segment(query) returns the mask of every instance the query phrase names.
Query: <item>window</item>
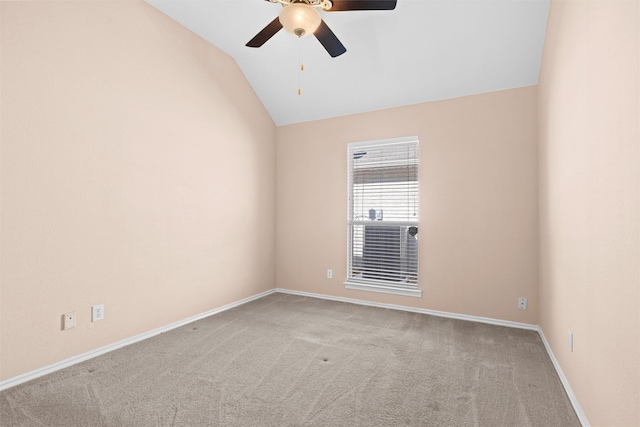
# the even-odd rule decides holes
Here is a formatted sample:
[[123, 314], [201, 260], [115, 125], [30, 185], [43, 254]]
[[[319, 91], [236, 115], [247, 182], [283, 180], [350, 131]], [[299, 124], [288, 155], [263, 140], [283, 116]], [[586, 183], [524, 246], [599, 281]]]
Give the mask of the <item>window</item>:
[[418, 213], [419, 209], [418, 162], [418, 137], [409, 137], [387, 140], [348, 144], [348, 276], [345, 284], [346, 288], [377, 291], [412, 296], [422, 296], [418, 286]]

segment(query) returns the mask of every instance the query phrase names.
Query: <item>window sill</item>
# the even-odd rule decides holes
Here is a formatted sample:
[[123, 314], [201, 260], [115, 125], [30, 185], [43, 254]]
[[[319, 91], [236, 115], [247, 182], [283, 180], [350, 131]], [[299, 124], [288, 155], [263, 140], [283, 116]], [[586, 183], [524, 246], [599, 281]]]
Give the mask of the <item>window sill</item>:
[[345, 288], [350, 289], [370, 291], [391, 294], [406, 296], [416, 297], [420, 298], [423, 291], [416, 289], [409, 289], [383, 285], [379, 285], [367, 283], [359, 282], [347, 281], [344, 282]]

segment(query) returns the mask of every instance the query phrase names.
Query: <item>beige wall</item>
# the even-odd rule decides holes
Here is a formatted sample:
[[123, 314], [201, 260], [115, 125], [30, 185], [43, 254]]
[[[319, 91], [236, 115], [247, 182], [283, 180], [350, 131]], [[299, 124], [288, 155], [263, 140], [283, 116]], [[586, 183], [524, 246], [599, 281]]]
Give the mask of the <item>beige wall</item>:
[[[281, 127], [277, 128], [277, 193], [276, 270], [278, 287], [308, 292], [528, 323], [537, 324], [538, 294], [536, 99], [535, 86], [520, 89], [491, 93]], [[423, 292], [421, 298], [407, 297], [345, 289], [347, 233], [347, 164], [346, 147], [349, 142], [405, 136], [418, 135], [420, 139], [420, 288]], [[517, 297], [528, 297], [528, 311], [517, 310]], [[333, 268], [333, 279], [326, 279], [326, 271]]]
[[[1, 220], [0, 381], [274, 288], [275, 284], [274, 236], [275, 226], [275, 126], [233, 60], [143, 2], [0, 2], [1, 53]], [[70, 331], [60, 331], [62, 313], [76, 311], [78, 326]], [[90, 305], [104, 302], [106, 320], [90, 324]]]
[[[640, 114], [639, 71], [639, 1], [562, 1], [552, 0], [539, 87], [540, 187], [540, 324], [591, 425], [624, 426], [640, 425], [640, 333], [639, 168]], [[568, 351], [567, 336], [569, 330], [574, 331], [574, 352]]]
[[[640, 425], [640, 294], [640, 215], [638, 45], [639, 1], [552, 1], [540, 86], [530, 87], [276, 128], [232, 59], [142, 2], [0, 2], [0, 381], [276, 287], [535, 324], [539, 322], [592, 425]], [[346, 145], [350, 142], [418, 134], [421, 144], [420, 299], [345, 289], [346, 265]], [[76, 310], [79, 325], [70, 331], [60, 331], [60, 316]], [[90, 305], [105, 303], [106, 320], [90, 323]], [[529, 310], [517, 311], [516, 299], [521, 296], [529, 298]], [[567, 330], [575, 332], [575, 351], [566, 350]], [[334, 279], [326, 279], [327, 268], [334, 269]]]

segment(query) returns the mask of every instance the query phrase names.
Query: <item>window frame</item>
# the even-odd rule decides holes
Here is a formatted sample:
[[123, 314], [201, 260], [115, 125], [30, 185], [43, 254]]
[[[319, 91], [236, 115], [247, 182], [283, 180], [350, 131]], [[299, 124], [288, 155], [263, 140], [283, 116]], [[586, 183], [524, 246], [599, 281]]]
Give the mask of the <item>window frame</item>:
[[[391, 281], [360, 278], [353, 277], [354, 249], [354, 226], [367, 224], [366, 220], [353, 220], [354, 210], [354, 170], [353, 155], [355, 150], [397, 145], [415, 144], [416, 150], [415, 162], [419, 170], [419, 136], [409, 136], [405, 137], [357, 142], [347, 144], [347, 167], [348, 171], [347, 212], [347, 279], [344, 283], [345, 288], [378, 292], [405, 296], [422, 297], [422, 292], [419, 288], [419, 242], [416, 248], [416, 281], [415, 286], [401, 285], [395, 284]], [[419, 213], [416, 221], [384, 221], [384, 226], [412, 226], [419, 227]], [[417, 199], [419, 203], [419, 174], [417, 180]]]

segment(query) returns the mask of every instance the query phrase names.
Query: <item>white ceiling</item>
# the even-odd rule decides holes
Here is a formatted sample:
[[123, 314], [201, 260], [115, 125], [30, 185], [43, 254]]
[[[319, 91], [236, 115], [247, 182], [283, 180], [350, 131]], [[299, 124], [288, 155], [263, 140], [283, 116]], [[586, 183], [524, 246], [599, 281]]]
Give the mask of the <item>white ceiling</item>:
[[[282, 6], [262, 0], [145, 0], [155, 7], [234, 58], [277, 125], [283, 125], [424, 102], [533, 85], [537, 84], [543, 48], [550, 0], [398, 0], [396, 9], [392, 11], [321, 12], [323, 18], [347, 49], [347, 53], [333, 59], [313, 36], [297, 39], [283, 29], [260, 48], [249, 48], [244, 45], [278, 15]], [[302, 95], [298, 96], [298, 62], [301, 49], [305, 70], [301, 74]]]

